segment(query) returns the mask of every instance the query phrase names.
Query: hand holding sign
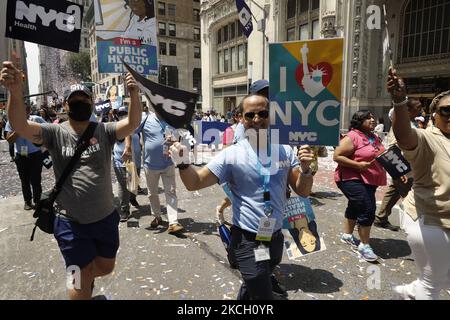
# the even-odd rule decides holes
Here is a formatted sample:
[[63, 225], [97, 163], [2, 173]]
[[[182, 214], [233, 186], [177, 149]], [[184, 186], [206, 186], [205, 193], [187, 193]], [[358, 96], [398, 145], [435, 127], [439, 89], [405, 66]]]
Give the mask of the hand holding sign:
[[135, 92], [139, 92], [139, 88], [137, 84], [135, 79], [134, 78], [131, 73], [127, 73], [126, 76], [125, 81], [128, 89], [130, 93], [130, 94]]
[[176, 166], [180, 165], [181, 164], [189, 164], [189, 152], [186, 146], [185, 146], [178, 142], [175, 142], [169, 149], [169, 154], [172, 159], [172, 160]]
[[397, 77], [397, 72], [395, 69], [391, 68], [390, 67], [387, 85], [388, 91], [391, 95], [393, 100], [395, 103], [399, 103], [405, 100], [406, 98], [406, 87], [404, 82], [402, 78], [398, 76]]
[[311, 148], [307, 145], [302, 145], [298, 150], [297, 156], [301, 166], [303, 172], [305, 172], [309, 170], [314, 157], [314, 154]]

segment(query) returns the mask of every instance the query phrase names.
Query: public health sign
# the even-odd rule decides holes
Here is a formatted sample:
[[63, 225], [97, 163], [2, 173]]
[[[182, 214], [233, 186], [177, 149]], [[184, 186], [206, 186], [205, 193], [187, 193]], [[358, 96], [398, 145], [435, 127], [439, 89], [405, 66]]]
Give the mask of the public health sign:
[[123, 73], [127, 72], [122, 62], [123, 61], [129, 65], [140, 74], [145, 75], [157, 75], [158, 68], [157, 57], [157, 46], [156, 23], [154, 4], [154, 0], [127, 1], [121, 0], [98, 0], [94, 2], [99, 73]]
[[339, 145], [339, 136], [341, 109], [341, 97], [343, 54], [343, 38], [334, 39], [316, 40], [300, 42], [289, 42], [270, 45], [270, 112], [271, 130], [279, 130], [279, 139], [281, 144], [298, 145], [308, 144], [313, 145], [335, 146]]
[[12, 38], [35, 43], [51, 47], [75, 52], [79, 51], [82, 24], [83, 10], [83, 6], [69, 1], [53, 0], [48, 0], [44, 1], [40, 0], [8, 0], [7, 4], [6, 25], [5, 37]]

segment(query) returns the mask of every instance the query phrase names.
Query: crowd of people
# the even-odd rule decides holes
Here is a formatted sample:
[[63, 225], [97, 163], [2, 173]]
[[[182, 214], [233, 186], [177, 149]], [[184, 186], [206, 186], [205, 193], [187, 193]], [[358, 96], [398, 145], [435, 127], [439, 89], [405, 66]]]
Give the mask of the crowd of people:
[[[251, 85], [249, 93], [234, 110], [225, 116], [219, 116], [215, 112], [195, 113], [193, 120], [230, 122], [231, 126], [223, 134], [224, 149], [201, 169], [191, 165], [188, 147], [174, 138], [174, 129], [156, 112], [151, 112], [140, 101], [139, 90], [133, 77], [129, 73], [125, 80], [130, 97], [128, 104], [108, 113], [108, 117], [93, 117], [93, 95], [84, 85], [74, 85], [66, 92], [62, 106], [58, 108], [41, 107], [38, 115], [30, 115], [30, 108], [25, 106], [21, 96], [22, 88], [20, 73], [11, 62], [3, 62], [0, 83], [9, 89], [8, 120], [4, 127], [8, 141], [14, 146], [14, 158], [21, 181], [25, 210], [31, 210], [39, 201], [41, 193], [40, 181], [42, 148], [48, 150], [52, 157], [55, 175], [57, 180], [77, 149], [80, 137], [93, 122], [97, 123], [89, 146], [72, 173], [71, 183], [64, 184], [57, 201], [60, 212], [55, 222], [54, 234], [67, 267], [76, 264], [81, 270], [81, 287], [69, 290], [71, 299], [91, 299], [95, 278], [112, 273], [119, 244], [118, 224], [130, 219], [130, 204], [140, 209], [135, 193], [130, 191], [127, 184], [127, 163], [132, 161], [138, 170], [144, 169], [153, 220], [149, 227], [156, 228], [163, 223], [158, 188], [160, 178], [164, 188], [170, 234], [179, 234], [185, 228], [178, 222], [176, 168], [187, 191], [194, 191], [220, 184], [227, 195], [215, 211], [218, 225], [225, 223], [224, 210], [231, 206], [232, 216], [231, 241], [228, 252], [230, 261], [240, 271], [243, 281], [237, 298], [241, 300], [273, 299], [275, 295], [288, 296], [273, 274], [274, 268], [281, 262], [284, 242], [282, 231], [284, 206], [292, 191], [303, 197], [310, 196], [319, 157], [326, 156], [327, 149], [323, 146], [312, 147], [305, 145], [296, 148], [271, 142], [269, 133], [269, 82], [260, 80]], [[444, 92], [435, 98], [431, 106], [432, 116], [428, 124], [422, 116], [422, 104], [417, 100], [407, 98], [405, 86], [401, 78], [391, 68], [387, 85], [393, 101], [393, 108], [389, 115], [392, 126], [388, 134], [388, 146], [398, 146], [411, 164], [412, 172], [392, 181], [377, 212], [375, 194], [378, 187], [388, 185], [386, 171], [376, 159], [385, 149], [380, 135], [386, 127], [381, 119], [377, 123], [371, 111], [361, 110], [353, 115], [348, 133], [344, 135], [334, 153], [334, 160], [338, 165], [335, 174], [336, 184], [348, 200], [341, 239], [369, 263], [379, 259], [371, 246], [370, 235], [373, 226], [399, 231], [388, 219], [396, 202], [402, 197], [401, 227], [405, 230], [420, 276], [412, 283], [394, 289], [402, 299], [437, 299], [441, 290], [450, 287], [450, 186], [448, 182], [450, 157], [450, 92]], [[118, 182], [119, 206], [115, 207], [112, 195], [111, 168], [113, 166]]]

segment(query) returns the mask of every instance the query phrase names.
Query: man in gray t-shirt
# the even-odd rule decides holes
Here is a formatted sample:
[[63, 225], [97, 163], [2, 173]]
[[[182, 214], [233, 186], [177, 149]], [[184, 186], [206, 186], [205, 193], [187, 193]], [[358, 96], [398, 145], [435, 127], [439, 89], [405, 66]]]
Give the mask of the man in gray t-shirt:
[[[128, 73], [126, 80], [131, 99], [128, 118], [113, 124], [98, 124], [91, 139], [88, 147], [65, 182], [56, 202], [61, 206], [63, 215], [57, 217], [54, 224], [54, 234], [66, 263], [66, 267], [75, 272], [74, 279], [80, 279], [80, 284], [73, 280], [74, 288], [69, 290], [70, 299], [91, 299], [95, 277], [107, 275], [114, 269], [116, 255], [119, 245], [119, 236], [118, 232], [119, 214], [114, 210], [110, 167], [112, 147], [116, 139], [121, 140], [132, 133], [141, 123], [141, 109], [138, 86], [132, 76]], [[83, 85], [72, 85], [64, 96], [64, 105], [70, 120], [60, 125], [50, 124], [40, 124], [27, 121], [22, 95], [23, 89], [22, 73], [11, 62], [4, 62], [0, 75], [0, 83], [9, 90], [8, 115], [11, 124], [19, 135], [36, 144], [42, 144], [48, 148], [52, 158], [55, 175], [58, 180], [74, 153], [77, 142], [89, 125], [93, 107], [92, 93]]]

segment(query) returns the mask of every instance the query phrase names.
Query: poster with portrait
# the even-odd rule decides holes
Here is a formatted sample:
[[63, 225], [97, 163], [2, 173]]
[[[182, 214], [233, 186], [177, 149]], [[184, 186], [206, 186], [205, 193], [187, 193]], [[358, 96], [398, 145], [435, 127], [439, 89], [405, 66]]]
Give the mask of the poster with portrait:
[[110, 101], [111, 106], [113, 110], [117, 110], [118, 109], [122, 106], [123, 102], [123, 98], [121, 94], [120, 93], [119, 86], [117, 85], [112, 85], [107, 88], [105, 98]]
[[154, 4], [154, 0], [94, 0], [96, 33], [97, 40], [98, 66], [100, 73], [126, 73], [122, 60], [142, 75], [157, 75], [158, 68], [157, 57], [157, 46], [156, 23]]
[[325, 244], [323, 240], [319, 235], [317, 225], [310, 201], [308, 198], [296, 197], [291, 197], [287, 202], [285, 207], [283, 225], [284, 245], [289, 259], [292, 260], [314, 253], [326, 250]]
[[269, 91], [271, 105], [270, 124], [271, 132], [278, 131], [280, 144], [299, 145], [307, 144], [317, 146], [323, 145], [328, 146], [337, 146], [339, 142], [341, 111], [342, 87], [343, 49], [343, 38], [327, 39], [278, 43], [270, 44], [270, 86]]

